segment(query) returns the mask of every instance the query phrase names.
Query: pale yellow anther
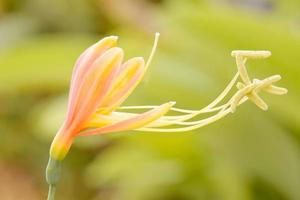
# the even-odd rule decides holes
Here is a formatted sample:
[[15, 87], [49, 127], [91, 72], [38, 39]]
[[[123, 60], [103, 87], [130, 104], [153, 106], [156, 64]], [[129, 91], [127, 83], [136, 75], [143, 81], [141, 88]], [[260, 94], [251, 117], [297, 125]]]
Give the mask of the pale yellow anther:
[[265, 111], [268, 109], [268, 105], [263, 101], [264, 100], [260, 98], [262, 97], [259, 97], [257, 93], [253, 91], [249, 96], [248, 94], [248, 98], [256, 105], [260, 108]]
[[289, 91], [285, 88], [279, 87], [271, 85], [269, 87], [268, 85], [265, 89], [264, 87], [264, 91], [268, 92], [272, 94], [279, 95], [283, 95], [287, 93]]
[[259, 51], [242, 50], [234, 50], [233, 52], [232, 50], [231, 56], [234, 57], [240, 56], [245, 58], [256, 59], [261, 59], [266, 58], [272, 55], [271, 54], [271, 53], [272, 52], [263, 50]]
[[238, 91], [232, 98], [232, 101], [230, 106], [232, 114], [234, 111], [235, 113], [236, 108], [239, 104], [239, 103], [242, 99], [244, 97], [248, 95], [255, 87], [252, 83], [251, 85], [246, 86]]
[[275, 75], [271, 76], [261, 81], [260, 80], [256, 80], [259, 84], [256, 89], [256, 91], [259, 91], [267, 87], [272, 85], [274, 83], [280, 80], [281, 78], [281, 76], [279, 75]]
[[[248, 97], [249, 101], [250, 100], [260, 108], [263, 110], [267, 110], [268, 108], [267, 104], [259, 97], [255, 90], [255, 86], [252, 90], [252, 91], [245, 95]], [[237, 84], [237, 88], [240, 90], [246, 87], [245, 86], [243, 83], [239, 82]], [[256, 78], [253, 82], [253, 84], [254, 86], [259, 84], [260, 83]]]
[[[272, 85], [274, 84], [267, 83], [268, 80], [268, 82], [272, 80], [273, 83], [273, 81], [275, 82], [279, 80], [280, 80], [281, 77], [276, 76], [274, 77], [269, 77], [267, 81], [266, 79], [265, 81], [260, 87], [263, 85], [265, 86], [262, 89], [262, 90], [272, 94], [279, 95], [283, 95], [287, 93], [289, 91], [285, 88], [279, 87]], [[257, 83], [261, 82], [261, 80], [255, 79], [254, 78], [253, 83]]]
[[244, 57], [238, 54], [237, 54], [235, 58], [236, 58], [236, 62], [239, 74], [244, 83], [247, 85], [251, 84], [250, 78], [249, 78], [247, 70], [245, 65], [247, 60], [248, 59], [244, 59]]
[[238, 67], [238, 71], [243, 82], [247, 85], [251, 84], [251, 82], [245, 65], [248, 58], [249, 59], [253, 59], [266, 58], [270, 56], [272, 52], [268, 51], [258, 51], [240, 50], [234, 50], [236, 51], [232, 51], [231, 56], [235, 57], [237, 66]]

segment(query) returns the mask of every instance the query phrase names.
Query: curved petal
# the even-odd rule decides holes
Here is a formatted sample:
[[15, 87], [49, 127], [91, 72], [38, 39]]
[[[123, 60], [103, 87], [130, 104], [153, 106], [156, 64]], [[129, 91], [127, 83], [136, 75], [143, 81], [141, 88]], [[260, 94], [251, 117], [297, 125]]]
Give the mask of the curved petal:
[[[119, 105], [123, 103], [126, 99], [136, 87], [139, 83], [143, 77], [150, 64], [152, 60], [157, 47], [159, 37], [160, 33], [156, 33], [154, 43], [149, 57], [145, 65], [143, 58], [134, 58], [125, 63], [122, 67], [123, 71], [122, 69], [119, 74], [119, 78], [115, 82], [118, 87], [114, 88], [109, 96], [101, 106], [98, 111], [101, 112], [105, 114], [109, 113], [116, 109]], [[121, 87], [117, 85], [120, 83]]]
[[84, 77], [92, 65], [93, 62], [98, 58], [104, 54], [104, 52], [113, 47], [116, 46], [118, 37], [114, 36], [104, 38], [84, 51], [77, 60], [73, 70], [70, 89], [69, 96], [68, 110], [67, 117], [67, 121], [69, 120], [74, 113], [74, 108], [77, 96], [78, 96], [78, 91], [80, 84], [82, 81]]
[[123, 103], [136, 87], [142, 78], [142, 77], [144, 73], [144, 63], [145, 65], [143, 58], [137, 57], [139, 58], [133, 58], [124, 63], [121, 68], [112, 84], [112, 86], [108, 94], [103, 101], [98, 109], [98, 112], [106, 114], [109, 113], [114, 110], [122, 103]]
[[76, 127], [80, 129], [80, 124], [86, 122], [89, 118], [97, 109], [103, 97], [105, 97], [111, 86], [112, 81], [121, 64], [124, 54], [122, 49], [115, 47], [107, 51], [99, 58], [95, 61], [86, 74], [83, 79], [78, 89], [78, 93], [77, 97], [74, 101], [74, 112], [76, 115], [72, 116], [68, 125], [72, 125], [71, 129]]
[[167, 113], [170, 109], [175, 103], [174, 102], [170, 102], [168, 103], [162, 104], [162, 105], [144, 113], [134, 116], [130, 117], [127, 119], [122, 121], [116, 122], [110, 125], [105, 126], [103, 127], [85, 131], [78, 135], [85, 136], [99, 134], [122, 131], [138, 129], [143, 127], [148, 124], [158, 119]]

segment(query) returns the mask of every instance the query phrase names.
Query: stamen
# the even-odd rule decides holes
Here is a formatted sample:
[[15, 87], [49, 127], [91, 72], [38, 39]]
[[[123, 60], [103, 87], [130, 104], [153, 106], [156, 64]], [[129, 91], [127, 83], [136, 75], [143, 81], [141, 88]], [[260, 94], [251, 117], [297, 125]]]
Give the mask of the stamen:
[[[255, 79], [251, 83], [245, 64], [248, 58], [265, 58], [271, 55], [271, 53], [267, 51], [233, 51], [232, 55], [236, 57], [236, 61], [238, 68], [238, 72], [229, 84], [225, 89], [214, 101], [204, 108], [200, 110], [189, 110], [176, 108], [172, 108], [171, 110], [183, 113], [188, 113], [187, 115], [171, 116], [166, 116], [162, 117], [157, 121], [147, 125], [143, 128], [137, 129], [139, 131], [164, 132], [177, 132], [188, 131], [196, 129], [209, 124], [219, 119], [236, 110], [236, 107], [240, 105], [249, 99], [259, 107], [264, 110], [268, 109], [267, 104], [258, 96], [257, 92], [264, 90], [276, 94], [283, 94], [288, 91], [284, 88], [276, 87], [271, 84], [281, 79], [280, 75], [271, 76], [263, 80], [259, 80]], [[237, 80], [239, 75], [244, 83], [238, 82], [237, 85], [238, 91], [232, 96], [228, 102], [220, 106], [216, 107], [216, 105], [222, 101], [230, 91]], [[186, 121], [202, 113], [214, 112], [212, 111], [219, 111], [218, 113], [208, 118], [194, 121]], [[182, 125], [188, 127], [174, 128], [155, 128], [157, 127], [166, 126], [170, 125]], [[133, 107], [135, 108], [142, 108], [140, 107]], [[126, 107], [131, 109], [132, 107]]]
[[255, 91], [254, 90], [251, 94], [251, 95], [248, 96], [250, 100], [254, 103], [260, 108], [265, 111], [268, 109], [268, 105], [264, 102], [262, 98], [261, 99]]
[[211, 103], [205, 108], [204, 109], [206, 109], [206, 108], [209, 109], [213, 107], [223, 100], [225, 97], [229, 92], [232, 88], [237, 80], [239, 76], [239, 73], [236, 73], [234, 77], [230, 82], [228, 85], [220, 95]]
[[267, 58], [270, 56], [271, 56], [271, 52], [269, 51], [262, 50], [258, 51], [242, 50], [234, 50], [236, 51], [232, 51], [231, 56], [235, 57], [240, 56], [248, 58], [256, 59], [260, 59]]
[[160, 33], [156, 32], [155, 35], [154, 43], [149, 57], [147, 61], [145, 66], [145, 70], [149, 67], [154, 56], [155, 52], [156, 51], [159, 39]]
[[[182, 114], [171, 116], [162, 116], [156, 120], [146, 125], [142, 128], [134, 129], [138, 131], [163, 132], [177, 132], [190, 131], [212, 123], [222, 118], [231, 112], [235, 112], [237, 107], [245, 102], [249, 99], [259, 107], [264, 110], [268, 109], [267, 105], [258, 95], [259, 91], [263, 90], [273, 94], [284, 94], [288, 91], [284, 88], [277, 87], [272, 84], [282, 78], [278, 75], [271, 76], [262, 80], [254, 79], [251, 83], [245, 64], [248, 58], [264, 58], [269, 56], [271, 52], [263, 51], [233, 51], [232, 53], [236, 58], [236, 63], [238, 67], [238, 71], [226, 87], [217, 98], [205, 107], [199, 110], [195, 110], [183, 109], [171, 107], [170, 110], [181, 113]], [[118, 112], [113, 112], [114, 117], [119, 120], [125, 120], [126, 118], [139, 115], [138, 113]], [[221, 105], [217, 106], [220, 102], [222, 102], [231, 90], [239, 77], [241, 78], [242, 82], [238, 82], [236, 86], [238, 90], [227, 102]], [[119, 107], [120, 110], [150, 109], [154, 109], [159, 106], [149, 105], [147, 106], [127, 106]], [[155, 52], [158, 43], [159, 33], [156, 33], [153, 47], [145, 68], [149, 66]], [[207, 118], [191, 121], [187, 121], [203, 113], [211, 113], [216, 111], [217, 113]], [[168, 128], [157, 128], [160, 127], [174, 126], [173, 125], [185, 126], [186, 127]], [[176, 103], [172, 102], [170, 103], [173, 105]]]
[[238, 70], [238, 74], [239, 73], [241, 78], [246, 85], [252, 84], [251, 83], [250, 78], [249, 78], [247, 70], [245, 66], [246, 60], [244, 60], [244, 58], [239, 54], [237, 54], [236, 57], [236, 62]]
[[137, 129], [135, 130], [141, 131], [158, 132], [182, 132], [189, 131], [200, 128], [201, 127], [205, 126], [218, 120], [222, 118], [231, 112], [231, 109], [226, 109], [226, 110], [206, 119], [201, 122], [201, 123], [194, 125], [186, 127], [178, 128], [165, 128], [167, 129], [159, 128], [143, 128]]
[[[215, 106], [222, 101], [232, 88], [234, 85], [239, 76], [238, 72], [227, 86], [216, 99], [207, 106], [205, 108], [198, 110], [193, 110], [181, 109], [172, 107], [171, 110], [174, 111], [184, 113], [189, 113], [185, 115], [173, 116], [164, 116], [159, 119], [155, 122], [153, 122], [146, 127], [159, 127], [171, 125], [197, 125], [197, 124], [205, 122], [206, 120], [201, 119], [196, 121], [186, 122], [186, 121], [195, 117], [200, 114], [205, 113], [220, 111], [220, 109], [223, 113], [225, 109], [228, 108], [229, 102], [223, 105], [217, 107], [213, 107]], [[158, 106], [124, 106], [119, 108], [119, 109], [123, 110], [138, 109], [152, 109]]]
[[281, 76], [279, 75], [275, 75], [271, 76], [261, 81], [258, 81], [262, 83], [256, 88], [256, 91], [259, 91], [267, 86], [271, 85], [271, 84], [276, 82], [280, 80], [281, 78]]
[[[200, 110], [195, 110], [181, 109], [172, 107], [171, 110], [183, 113], [188, 113], [192, 114], [192, 113], [196, 114], [214, 112], [220, 110], [225, 106], [223, 105], [214, 108], [214, 106], [215, 106], [222, 101], [232, 88], [237, 80], [239, 76], [239, 73], [236, 73], [236, 74], [234, 77], [227, 86], [217, 98], [207, 106], [204, 108]], [[142, 109], [151, 109], [156, 107], [158, 106], [149, 105], [147, 106], [124, 106], [117, 108], [121, 110]]]
[[285, 88], [279, 87], [271, 85], [269, 86], [265, 88], [264, 87], [264, 91], [266, 91], [272, 94], [278, 95], [282, 95], [287, 93], [289, 91]]
[[232, 113], [235, 112], [236, 108], [243, 97], [247, 95], [255, 86], [252, 84], [248, 86], [247, 86], [242, 89], [241, 89], [237, 92], [236, 93], [232, 98], [232, 102], [230, 108], [231, 106], [231, 111]]
[[[204, 109], [198, 110], [192, 110], [176, 108], [172, 107], [170, 110], [183, 113], [195, 114], [196, 113], [204, 113], [213, 112], [221, 109], [224, 106], [218, 106], [220, 107], [213, 108], [209, 110], [202, 110]], [[118, 108], [118, 110], [127, 110], [144, 109], [150, 109], [158, 107], [155, 105], [149, 105], [147, 106], [123, 106]]]
[[[256, 88], [250, 92], [247, 96], [251, 101], [263, 110], [267, 110], [268, 108], [267, 104], [258, 96], [257, 92], [257, 88]], [[237, 85], [237, 88], [241, 90], [246, 87], [245, 86], [244, 84], [239, 82]], [[262, 82], [256, 79], [254, 79], [253, 82], [254, 85], [257, 85], [261, 83]]]

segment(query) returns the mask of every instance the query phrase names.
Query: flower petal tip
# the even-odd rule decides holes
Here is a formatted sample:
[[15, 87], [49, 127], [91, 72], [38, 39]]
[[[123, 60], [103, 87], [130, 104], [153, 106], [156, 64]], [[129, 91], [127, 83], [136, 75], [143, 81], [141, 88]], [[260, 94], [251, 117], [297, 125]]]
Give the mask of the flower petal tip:
[[176, 103], [176, 101], [171, 101], [168, 103], [170, 106], [170, 107], [174, 106]]
[[106, 52], [107, 54], [111, 53], [111, 55], [119, 56], [123, 57], [124, 56], [124, 52], [122, 48], [116, 47], [114, 47], [110, 49]]
[[104, 44], [104, 46], [106, 45], [112, 47], [113, 47], [117, 45], [118, 37], [119, 36], [108, 36], [100, 40], [92, 46], [97, 47], [102, 47]]
[[262, 108], [263, 111], [267, 111], [268, 110], [268, 106], [264, 108]]
[[104, 38], [104, 39], [117, 42], [118, 40], [118, 36], [108, 36]]
[[134, 58], [135, 62], [136, 62], [142, 65], [146, 64], [145, 63], [145, 61], [143, 57], [136, 57]]
[[283, 90], [282, 94], [287, 94], [288, 93], [288, 89], [284, 88], [282, 88]]
[[273, 78], [273, 79], [277, 81], [281, 80], [282, 79], [281, 75], [275, 75], [271, 77]]

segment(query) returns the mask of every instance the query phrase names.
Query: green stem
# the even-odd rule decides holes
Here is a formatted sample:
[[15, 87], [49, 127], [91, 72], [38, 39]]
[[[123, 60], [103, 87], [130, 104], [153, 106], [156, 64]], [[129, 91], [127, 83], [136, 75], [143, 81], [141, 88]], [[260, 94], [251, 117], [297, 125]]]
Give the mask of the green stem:
[[56, 160], [50, 157], [49, 160], [46, 170], [46, 178], [47, 182], [49, 185], [49, 189], [48, 196], [47, 200], [54, 200], [54, 199], [56, 188], [57, 183], [59, 182], [61, 170], [61, 166], [62, 162], [60, 160]]
[[54, 200], [55, 196], [56, 186], [51, 184], [50, 183], [49, 188], [47, 200]]

